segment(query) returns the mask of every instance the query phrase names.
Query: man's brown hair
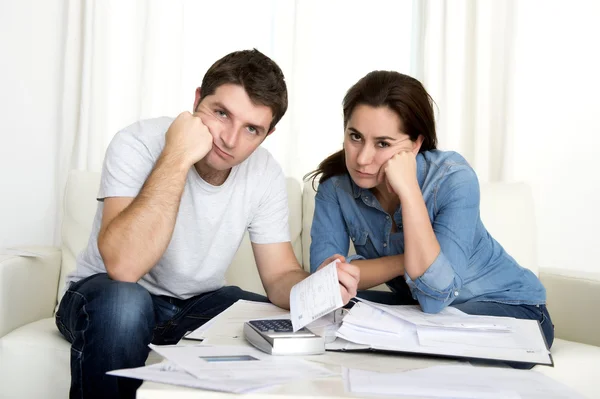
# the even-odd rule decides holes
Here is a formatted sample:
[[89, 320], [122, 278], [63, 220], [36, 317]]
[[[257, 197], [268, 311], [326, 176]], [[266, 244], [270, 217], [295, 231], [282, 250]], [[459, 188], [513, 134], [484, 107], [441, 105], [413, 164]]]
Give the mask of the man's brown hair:
[[288, 103], [287, 89], [283, 73], [276, 63], [256, 49], [233, 52], [216, 61], [205, 74], [201, 86], [201, 93], [202, 97], [213, 95], [217, 88], [224, 84], [234, 84], [242, 86], [250, 98], [254, 103], [267, 106], [271, 109], [273, 116], [269, 129], [270, 132], [284, 115], [287, 109]]

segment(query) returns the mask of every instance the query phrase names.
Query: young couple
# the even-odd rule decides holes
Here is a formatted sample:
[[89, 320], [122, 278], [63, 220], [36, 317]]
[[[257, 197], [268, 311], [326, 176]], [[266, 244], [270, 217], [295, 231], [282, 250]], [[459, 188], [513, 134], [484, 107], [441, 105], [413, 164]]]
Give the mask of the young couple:
[[[287, 309], [291, 287], [308, 276], [297, 262], [290, 243], [285, 178], [279, 165], [261, 145], [287, 110], [287, 89], [281, 69], [270, 59], [256, 50], [229, 53], [210, 67], [196, 92], [193, 113], [184, 112], [175, 118], [146, 119], [117, 132], [106, 151], [98, 197], [98, 206], [87, 248], [78, 256], [76, 270], [70, 274], [55, 318], [58, 329], [71, 344], [71, 398], [134, 397], [140, 381], [106, 376], [108, 370], [143, 366], [148, 354], [148, 344], [174, 344], [188, 331], [198, 327], [240, 299], [270, 302]], [[389, 303], [419, 303], [425, 312], [436, 312], [450, 305], [472, 314], [504, 315], [540, 320], [549, 344], [553, 334], [545, 304], [545, 290], [534, 275], [520, 266], [487, 233], [479, 218], [479, 194], [476, 174], [459, 154], [435, 151], [436, 139], [431, 101], [421, 83], [398, 72], [370, 72], [350, 89], [344, 100], [344, 149], [323, 161], [312, 177], [320, 177], [312, 230], [311, 271], [339, 257], [344, 261], [338, 264], [339, 287], [345, 304], [354, 296], [385, 295], [374, 299]], [[247, 229], [250, 235], [254, 256], [267, 297], [224, 285], [224, 275]], [[387, 294], [362, 291], [386, 281], [393, 292]], [[351, 237], [358, 254], [345, 259]]]

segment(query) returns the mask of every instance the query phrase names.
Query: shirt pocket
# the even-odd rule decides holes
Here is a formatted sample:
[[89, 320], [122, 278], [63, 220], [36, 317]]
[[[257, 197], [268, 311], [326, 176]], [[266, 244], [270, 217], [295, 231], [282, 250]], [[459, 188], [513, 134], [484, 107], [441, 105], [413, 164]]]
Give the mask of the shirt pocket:
[[368, 259], [374, 258], [378, 256], [376, 252], [372, 241], [367, 230], [356, 226], [349, 226], [350, 240], [354, 247], [357, 254], [362, 256]]
[[368, 233], [366, 230], [358, 228], [354, 226], [350, 226], [349, 228], [350, 238], [354, 245], [357, 246], [364, 246], [367, 242], [368, 237]]

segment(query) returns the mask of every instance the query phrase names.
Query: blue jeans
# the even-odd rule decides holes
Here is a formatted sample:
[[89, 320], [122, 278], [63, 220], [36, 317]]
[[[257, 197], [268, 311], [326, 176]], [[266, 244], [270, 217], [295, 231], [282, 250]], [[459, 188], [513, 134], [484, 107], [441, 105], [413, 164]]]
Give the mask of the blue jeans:
[[148, 343], [163, 345], [177, 343], [187, 331], [194, 330], [230, 306], [239, 299], [263, 302], [269, 302], [266, 297], [229, 286], [185, 300], [151, 294], [139, 284], [115, 281], [103, 272], [71, 284], [61, 301], [55, 318], [58, 329], [71, 344], [71, 377], [70, 398], [134, 398], [141, 381], [132, 379], [109, 376], [105, 372], [117, 369], [143, 366], [149, 353]]
[[[473, 301], [460, 304], [450, 305], [468, 314], [479, 315], [511, 317], [521, 319], [525, 319], [538, 320], [540, 324], [544, 337], [549, 348], [551, 347], [554, 339], [554, 326], [552, 322], [548, 311], [546, 305], [512, 305], [493, 302], [482, 302]], [[360, 291], [357, 296], [374, 302], [392, 305], [400, 305], [419, 304], [416, 300], [396, 293], [380, 291]], [[533, 368], [534, 364], [523, 363], [505, 362], [513, 368], [528, 369]]]

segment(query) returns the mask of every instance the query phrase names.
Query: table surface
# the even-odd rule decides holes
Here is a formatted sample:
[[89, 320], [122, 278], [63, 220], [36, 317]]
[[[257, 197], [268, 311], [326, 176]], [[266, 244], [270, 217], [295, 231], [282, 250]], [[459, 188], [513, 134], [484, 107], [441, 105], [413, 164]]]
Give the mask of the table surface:
[[[290, 398], [296, 399], [321, 397], [336, 398], [382, 397], [380, 396], [363, 396], [346, 392], [341, 372], [344, 367], [364, 370], [384, 372], [397, 372], [440, 365], [460, 364], [459, 360], [396, 355], [377, 353], [327, 352], [323, 355], [303, 356], [299, 358], [317, 363], [339, 374], [334, 377], [311, 380], [304, 380], [277, 386], [265, 391], [244, 394], [244, 398], [265, 398], [269, 399]], [[137, 392], [137, 399], [162, 399], [166, 398], [185, 399], [189, 398], [220, 399], [238, 397], [239, 394], [210, 391], [145, 381]], [[243, 340], [239, 339], [234, 341], [225, 342], [221, 344], [249, 346], [249, 344]], [[152, 351], [147, 364], [154, 363], [162, 359]], [[181, 340], [180, 345], [198, 345], [198, 341]]]

